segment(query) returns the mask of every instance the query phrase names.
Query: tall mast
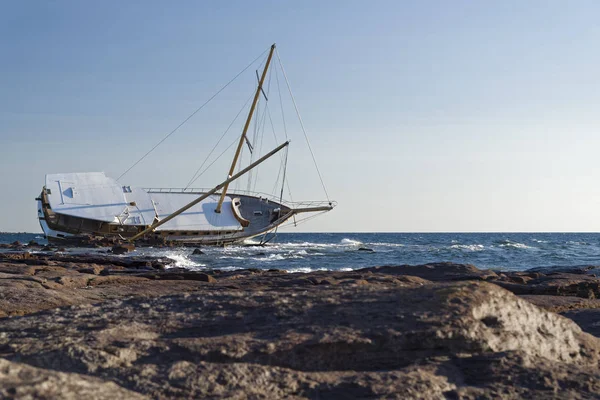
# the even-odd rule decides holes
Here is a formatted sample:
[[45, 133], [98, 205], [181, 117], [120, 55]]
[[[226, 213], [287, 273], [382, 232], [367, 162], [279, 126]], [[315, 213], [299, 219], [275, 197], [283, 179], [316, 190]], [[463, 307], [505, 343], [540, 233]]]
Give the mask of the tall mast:
[[[275, 47], [275, 43], [271, 47], [262, 75], [259, 81], [258, 87], [243, 130], [234, 158], [229, 171], [228, 178], [229, 178], [233, 175], [239, 156], [241, 152], [252, 117], [261, 92], [262, 88], [272, 57]], [[224, 201], [229, 184], [227, 182], [222, 191], [221, 196], [214, 212], [220, 213], [223, 201]]]

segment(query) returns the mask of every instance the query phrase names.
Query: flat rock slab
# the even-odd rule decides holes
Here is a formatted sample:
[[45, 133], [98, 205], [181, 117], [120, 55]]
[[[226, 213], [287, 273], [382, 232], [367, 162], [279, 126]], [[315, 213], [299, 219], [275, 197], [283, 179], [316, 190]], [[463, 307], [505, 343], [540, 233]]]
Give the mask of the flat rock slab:
[[559, 395], [565, 398], [588, 398], [600, 396], [600, 375], [598, 371], [600, 340], [582, 331], [574, 322], [557, 314], [545, 311], [497, 286], [483, 282], [425, 284], [419, 288], [381, 285], [321, 285], [318, 290], [243, 290], [222, 288], [201, 293], [107, 301], [99, 304], [74, 306], [25, 316], [3, 319], [0, 334], [0, 358], [66, 374], [83, 374], [153, 398], [358, 398], [373, 397], [396, 398], [547, 398]]
[[127, 390], [112, 382], [79, 374], [59, 372], [37, 368], [25, 364], [13, 362], [0, 358], [0, 398], [7, 399], [91, 399], [103, 400], [125, 399], [145, 399], [146, 397], [138, 393]]

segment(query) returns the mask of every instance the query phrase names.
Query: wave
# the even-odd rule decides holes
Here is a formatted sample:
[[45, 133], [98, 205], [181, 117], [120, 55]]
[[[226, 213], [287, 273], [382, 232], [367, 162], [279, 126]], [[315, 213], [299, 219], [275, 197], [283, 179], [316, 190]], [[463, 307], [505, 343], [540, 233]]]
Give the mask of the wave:
[[449, 246], [450, 249], [455, 249], [471, 251], [483, 251], [485, 248], [485, 246], [480, 244], [464, 245], [457, 244]]
[[529, 246], [525, 244], [516, 242], [507, 242], [509, 243], [504, 243], [499, 245], [499, 247], [507, 248], [522, 249], [535, 249], [535, 247]]
[[402, 243], [396, 243], [378, 242], [370, 242], [365, 244], [372, 246], [391, 247], [406, 247], [406, 245]]
[[318, 268], [302, 267], [299, 267], [295, 268], [291, 268], [286, 270], [290, 273], [308, 273], [316, 271], [325, 271], [328, 269], [324, 268]]
[[205, 267], [207, 265], [195, 262], [190, 259], [184, 254], [172, 252], [167, 252], [164, 256], [176, 262], [175, 263], [174, 266], [177, 267], [187, 268], [192, 269], [200, 267]]
[[340, 242], [340, 244], [350, 246], [358, 246], [364, 244], [360, 241], [356, 240], [347, 238], [343, 238]]

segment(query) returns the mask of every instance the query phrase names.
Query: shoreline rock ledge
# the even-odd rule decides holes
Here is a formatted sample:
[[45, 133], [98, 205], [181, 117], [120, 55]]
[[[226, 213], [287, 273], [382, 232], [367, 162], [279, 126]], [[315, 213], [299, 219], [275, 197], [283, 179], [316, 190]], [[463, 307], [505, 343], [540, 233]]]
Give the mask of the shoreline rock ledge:
[[[564, 272], [504, 273], [479, 270], [473, 266], [443, 263], [414, 266], [380, 267], [344, 272], [287, 273], [275, 270], [203, 271], [203, 277], [190, 271], [153, 267], [154, 263], [112, 264], [116, 259], [94, 259], [94, 266], [63, 255], [42, 259], [35, 255], [24, 258], [0, 258], [0, 309], [6, 316], [9, 305], [30, 298], [25, 310], [11, 310], [14, 316], [0, 319], [0, 398], [285, 398], [308, 399], [379, 398], [411, 399], [552, 398], [586, 399], [600, 397], [600, 339], [584, 331], [573, 321], [550, 310], [559, 309], [569, 313], [597, 310], [596, 300], [573, 289], [561, 293], [557, 286], [583, 285], [594, 290], [590, 269]], [[518, 285], [523, 295], [514, 294], [502, 286]], [[44, 296], [62, 308], [44, 306]]]

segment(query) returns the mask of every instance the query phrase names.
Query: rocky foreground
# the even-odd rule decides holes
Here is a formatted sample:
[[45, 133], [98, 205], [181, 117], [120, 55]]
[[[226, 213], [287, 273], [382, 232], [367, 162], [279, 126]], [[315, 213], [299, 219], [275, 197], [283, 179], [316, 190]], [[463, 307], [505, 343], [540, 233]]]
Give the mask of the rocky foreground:
[[166, 261], [108, 256], [77, 256], [53, 252], [36, 254], [13, 252], [0, 254], [0, 398], [8, 398], [298, 398], [321, 399], [356, 398], [466, 398], [556, 398], [583, 399], [600, 397], [600, 336], [600, 281], [592, 267], [505, 273], [478, 270], [475, 266], [444, 263], [415, 266], [373, 267], [350, 272], [287, 273], [279, 270], [257, 270], [192, 272], [170, 267]]

